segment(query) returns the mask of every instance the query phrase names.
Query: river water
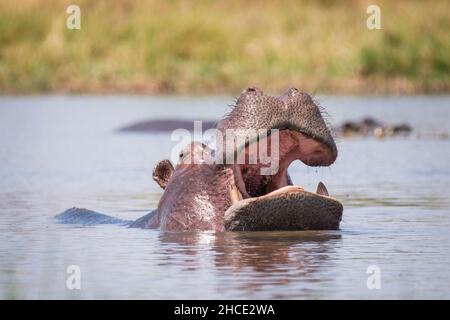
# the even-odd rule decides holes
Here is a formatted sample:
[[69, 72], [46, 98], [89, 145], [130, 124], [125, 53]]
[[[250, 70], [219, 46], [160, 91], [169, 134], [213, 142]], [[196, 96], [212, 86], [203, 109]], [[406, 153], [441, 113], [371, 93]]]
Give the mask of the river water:
[[[117, 128], [143, 120], [168, 118], [190, 120], [217, 119], [229, 109], [232, 97], [46, 96], [40, 97], [0, 97], [0, 298], [15, 299], [51, 298], [74, 299], [95, 298], [176, 299], [262, 299], [389, 298], [450, 298], [450, 140], [444, 137], [450, 132], [450, 96], [412, 97], [339, 97], [323, 96], [318, 99], [328, 112], [328, 121], [335, 125], [345, 120], [370, 115], [388, 122], [409, 122], [415, 130], [411, 137], [388, 139], [363, 138], [337, 139], [339, 157], [330, 168], [309, 168], [299, 162], [289, 168], [294, 183], [314, 191], [318, 181], [324, 181], [331, 195], [344, 203], [344, 213], [340, 231], [324, 232], [186, 233], [165, 233], [153, 230], [130, 229], [115, 225], [82, 226], [58, 224], [52, 217], [73, 206], [84, 207], [128, 220], [142, 216], [157, 204], [161, 191], [151, 178], [151, 170], [156, 162], [169, 156], [177, 142], [171, 141], [170, 133], [122, 133]], [[79, 266], [81, 289], [67, 289], [67, 268], [72, 265]]]

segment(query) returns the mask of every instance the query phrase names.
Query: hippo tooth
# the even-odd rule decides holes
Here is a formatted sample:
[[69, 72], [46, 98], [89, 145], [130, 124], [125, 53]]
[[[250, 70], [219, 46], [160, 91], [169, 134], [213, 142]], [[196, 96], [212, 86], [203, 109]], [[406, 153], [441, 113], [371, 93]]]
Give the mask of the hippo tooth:
[[233, 183], [231, 183], [229, 187], [230, 188], [229, 193], [230, 193], [230, 197], [232, 201], [233, 204], [238, 202], [242, 200], [243, 199], [242, 195], [237, 186]]
[[320, 195], [330, 196], [329, 195], [328, 191], [325, 185], [321, 182], [318, 183], [318, 184], [316, 193]]

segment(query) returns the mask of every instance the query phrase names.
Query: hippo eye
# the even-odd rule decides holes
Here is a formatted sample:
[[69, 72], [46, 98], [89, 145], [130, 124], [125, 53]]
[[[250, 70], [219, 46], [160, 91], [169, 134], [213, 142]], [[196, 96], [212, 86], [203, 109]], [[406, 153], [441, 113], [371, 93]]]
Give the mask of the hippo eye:
[[183, 153], [182, 151], [179, 155], [179, 158], [182, 158], [184, 154]]

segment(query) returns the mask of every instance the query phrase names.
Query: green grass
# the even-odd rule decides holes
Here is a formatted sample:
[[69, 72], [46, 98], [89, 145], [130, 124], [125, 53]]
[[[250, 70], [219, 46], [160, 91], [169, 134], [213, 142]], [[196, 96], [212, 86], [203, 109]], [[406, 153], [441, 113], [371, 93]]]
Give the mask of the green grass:
[[21, 94], [50, 92], [179, 93], [235, 93], [249, 85], [257, 85], [269, 91], [280, 91], [291, 85], [313, 92], [342, 93], [393, 93], [448, 92], [450, 88], [450, 36], [449, 1], [377, 1], [381, 8], [382, 30], [369, 31], [366, 27], [366, 7], [374, 1], [245, 1], [116, 1], [77, 1], [81, 8], [81, 30], [65, 29], [66, 7], [74, 1], [21, 0], [16, 2], [0, 0], [0, 94]]

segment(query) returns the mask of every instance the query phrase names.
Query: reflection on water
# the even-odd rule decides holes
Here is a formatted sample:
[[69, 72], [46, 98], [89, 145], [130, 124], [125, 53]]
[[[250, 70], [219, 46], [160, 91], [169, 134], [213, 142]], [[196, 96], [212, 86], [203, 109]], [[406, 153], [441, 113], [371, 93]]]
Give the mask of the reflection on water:
[[244, 233], [161, 233], [160, 238], [161, 244], [169, 244], [164, 252], [169, 263], [171, 256], [184, 256], [186, 266], [184, 270], [192, 270], [201, 266], [202, 253], [197, 249], [203, 245], [208, 246], [208, 250], [212, 252], [213, 267], [222, 275], [223, 279], [235, 279], [232, 283], [228, 281], [220, 281], [219, 286], [224, 290], [232, 289], [236, 286], [241, 290], [252, 292], [263, 290], [264, 286], [270, 286], [278, 298], [287, 298], [291, 296], [283, 294], [282, 289], [291, 282], [305, 280], [313, 281], [315, 272], [329, 259], [329, 253], [337, 245], [342, 236], [336, 232], [262, 232]]
[[[341, 230], [332, 232], [168, 233], [106, 225], [84, 227], [58, 224], [51, 217], [73, 206], [85, 207], [124, 219], [136, 219], [156, 206], [161, 192], [150, 176], [151, 169], [156, 162], [169, 156], [174, 145], [169, 134], [138, 134], [117, 132], [117, 128], [145, 119], [171, 118], [186, 119], [216, 119], [225, 112], [230, 99], [226, 97], [185, 98], [105, 97], [57, 97], [0, 98], [0, 298], [213, 298], [286, 298], [290, 299], [353, 298], [450, 298], [450, 202], [447, 190], [450, 180], [450, 140], [412, 137], [388, 140], [364, 139], [338, 139], [339, 158], [331, 168], [309, 168], [297, 162], [289, 169], [294, 182], [312, 191], [319, 181], [324, 181], [330, 192], [345, 205]], [[391, 122], [407, 122], [422, 132], [450, 132], [450, 97], [406, 97], [390, 98], [322, 97], [320, 102], [327, 108], [332, 124], [369, 115]], [[80, 265], [82, 276], [82, 290], [66, 289], [67, 269], [69, 265]], [[381, 269], [381, 290], [367, 289], [367, 267], [375, 265]]]
[[[175, 246], [180, 249], [178, 254], [184, 254], [188, 256], [195, 256], [198, 254], [195, 249], [200, 244], [207, 244], [214, 253], [215, 257], [214, 262], [216, 267], [233, 272], [237, 272], [249, 268], [256, 272], [267, 273], [274, 271], [280, 268], [284, 271], [282, 266], [288, 264], [292, 259], [303, 262], [299, 266], [299, 270], [307, 267], [303, 258], [309, 255], [326, 258], [327, 247], [324, 242], [341, 239], [340, 233], [310, 232], [259, 232], [249, 233], [245, 232], [239, 233], [162, 233], [159, 238], [162, 243], [173, 245], [168, 248], [167, 255], [169, 256]], [[290, 256], [291, 248], [300, 248], [301, 255], [299, 258]]]

